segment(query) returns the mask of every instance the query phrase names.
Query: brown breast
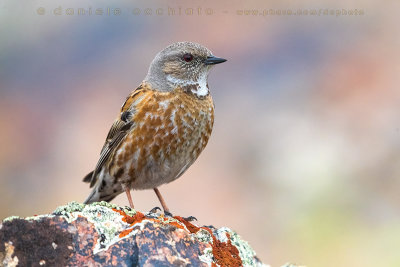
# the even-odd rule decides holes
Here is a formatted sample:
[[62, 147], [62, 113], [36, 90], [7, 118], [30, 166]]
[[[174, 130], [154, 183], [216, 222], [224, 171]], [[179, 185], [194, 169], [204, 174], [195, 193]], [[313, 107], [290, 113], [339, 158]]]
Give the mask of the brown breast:
[[180, 89], [170, 92], [163, 92], [151, 91], [143, 96], [142, 100], [137, 105], [132, 119], [136, 125], [116, 150], [114, 157], [119, 168], [111, 168], [110, 174], [120, 173], [123, 180], [129, 179], [138, 189], [172, 181], [194, 162], [205, 147], [211, 134], [214, 118], [214, 107], [211, 95], [209, 95], [201, 99]]

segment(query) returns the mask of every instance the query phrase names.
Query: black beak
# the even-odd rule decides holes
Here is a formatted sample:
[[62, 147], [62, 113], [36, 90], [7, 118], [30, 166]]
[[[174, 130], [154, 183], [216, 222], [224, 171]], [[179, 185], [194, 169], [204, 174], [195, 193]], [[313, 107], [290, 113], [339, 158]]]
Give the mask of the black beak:
[[219, 58], [214, 56], [210, 56], [205, 60], [205, 64], [208, 65], [212, 65], [222, 63], [228, 60], [221, 58]]

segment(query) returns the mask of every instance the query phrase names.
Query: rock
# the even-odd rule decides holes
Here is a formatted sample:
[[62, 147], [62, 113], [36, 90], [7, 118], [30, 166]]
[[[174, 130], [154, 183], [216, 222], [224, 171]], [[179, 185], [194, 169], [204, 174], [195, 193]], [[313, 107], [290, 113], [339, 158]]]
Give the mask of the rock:
[[87, 205], [72, 202], [65, 206], [58, 207], [52, 214], [23, 218], [9, 217], [0, 224], [0, 265], [9, 266], [267, 266], [262, 264], [247, 242], [243, 241], [235, 232], [225, 227], [217, 229], [211, 226], [198, 226], [178, 216], [168, 217], [158, 213], [143, 213], [104, 202]]

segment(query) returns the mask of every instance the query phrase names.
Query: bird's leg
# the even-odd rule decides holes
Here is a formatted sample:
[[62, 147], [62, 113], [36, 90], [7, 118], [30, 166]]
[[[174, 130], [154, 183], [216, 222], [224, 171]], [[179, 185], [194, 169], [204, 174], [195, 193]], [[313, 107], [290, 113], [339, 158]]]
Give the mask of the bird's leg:
[[159, 190], [157, 189], [159, 188], [154, 188], [154, 192], [155, 192], [164, 210], [164, 213], [167, 215], [172, 215], [169, 210]]
[[126, 193], [129, 203], [131, 208], [134, 209], [134, 206], [130, 192], [130, 188], [127, 186], [123, 186], [124, 189]]

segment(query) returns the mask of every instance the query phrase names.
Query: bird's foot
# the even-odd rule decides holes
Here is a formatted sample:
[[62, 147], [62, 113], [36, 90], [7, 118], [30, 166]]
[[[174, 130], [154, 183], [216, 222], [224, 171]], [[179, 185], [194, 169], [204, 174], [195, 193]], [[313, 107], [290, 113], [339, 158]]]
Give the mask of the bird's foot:
[[172, 213], [168, 211], [164, 210], [164, 215], [167, 217], [173, 217]]
[[190, 217], [182, 217], [184, 220], [189, 222], [193, 221], [197, 221], [197, 218], [193, 216], [188, 216]]
[[155, 207], [148, 212], [150, 213], [157, 213], [155, 212], [160, 211], [162, 210], [158, 207]]

